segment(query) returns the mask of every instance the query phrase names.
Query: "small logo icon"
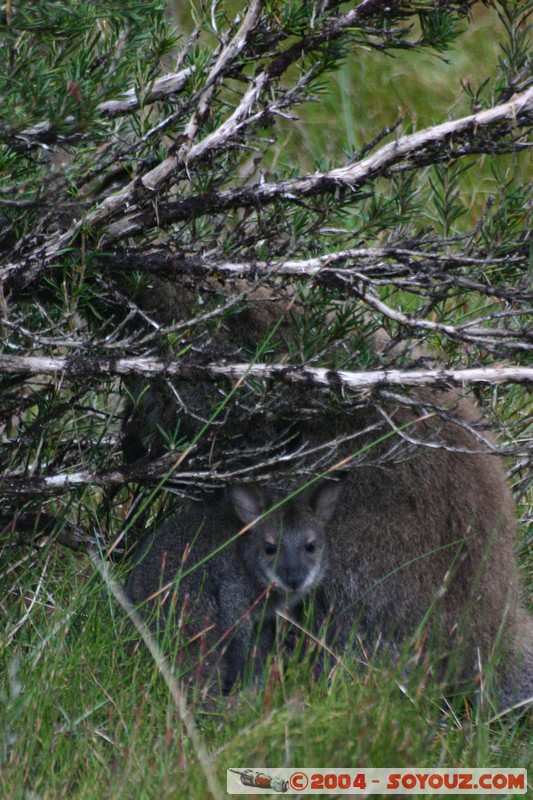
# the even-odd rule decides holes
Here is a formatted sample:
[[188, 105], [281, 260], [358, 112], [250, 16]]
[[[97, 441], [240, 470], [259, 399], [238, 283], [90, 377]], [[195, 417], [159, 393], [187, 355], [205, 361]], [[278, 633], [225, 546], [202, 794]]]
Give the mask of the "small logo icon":
[[229, 771], [239, 775], [243, 785], [252, 787], [265, 789], [274, 792], [284, 793], [288, 791], [289, 785], [289, 781], [281, 778], [272, 778], [266, 774], [249, 769], [241, 770], [230, 769]]

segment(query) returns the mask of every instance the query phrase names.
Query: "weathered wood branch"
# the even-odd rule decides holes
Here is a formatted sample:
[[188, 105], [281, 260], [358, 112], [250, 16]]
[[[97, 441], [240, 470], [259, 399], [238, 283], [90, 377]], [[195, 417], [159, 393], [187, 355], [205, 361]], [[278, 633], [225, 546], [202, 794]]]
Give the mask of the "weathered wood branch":
[[[183, 69], [177, 72], [161, 76], [154, 81], [150, 89], [142, 99], [143, 106], [151, 104], [163, 99], [167, 99], [180, 92], [185, 86], [187, 81], [194, 71], [194, 65]], [[118, 100], [105, 101], [98, 106], [99, 111], [103, 114], [111, 118], [129, 113], [136, 110], [140, 107], [140, 102], [137, 91], [133, 88], [125, 92], [122, 98]]]
[[[519, 127], [531, 124], [533, 112], [533, 86], [508, 102], [463, 118], [447, 122], [397, 139], [357, 162], [337, 169], [293, 179], [189, 197], [173, 203], [159, 204], [157, 211], [157, 223], [163, 226], [175, 222], [194, 219], [200, 216], [242, 207], [256, 207], [277, 201], [284, 202], [315, 195], [336, 192], [340, 189], [352, 190], [362, 186], [398, 162], [405, 163], [435, 146], [443, 145], [457, 137], [475, 137], [481, 129], [500, 125], [499, 137]], [[40, 275], [58, 256], [61, 250], [69, 246], [81, 227], [102, 226], [104, 235], [101, 241], [106, 244], [136, 233], [155, 220], [153, 210], [134, 211], [140, 203], [149, 199], [181, 168], [190, 170], [193, 163], [216, 151], [239, 135], [242, 127], [257, 120], [258, 102], [278, 72], [266, 69], [253, 79], [238, 106], [218, 128], [203, 139], [193, 144], [189, 141], [154, 168], [134, 180], [121, 191], [106, 198], [99, 207], [72, 223], [68, 230], [50, 237], [46, 243], [36, 248], [28, 259], [6, 265], [0, 276], [0, 280], [8, 289], [12, 286], [26, 287]], [[379, 4], [368, 0], [353, 10], [361, 15], [376, 11]], [[128, 216], [113, 223], [113, 218], [128, 208], [132, 209]], [[492, 136], [485, 146], [492, 149], [495, 143]]]
[[[284, 258], [270, 261], [233, 261], [201, 255], [194, 257], [182, 256], [169, 252], [167, 247], [140, 252], [124, 250], [99, 258], [99, 264], [102, 270], [127, 272], [136, 271], [165, 275], [212, 276], [252, 279], [299, 279], [318, 278], [363, 279], [374, 285], [384, 282], [388, 285], [428, 287], [427, 278], [429, 273], [435, 284], [450, 279], [455, 286], [489, 296], [495, 296], [513, 301], [533, 302], [533, 291], [483, 283], [461, 275], [466, 266], [475, 269], [504, 266], [514, 263], [527, 269], [530, 254], [525, 245], [523, 254], [496, 258], [481, 254], [466, 255], [426, 250], [418, 250], [392, 245], [383, 247], [348, 248], [305, 259]], [[411, 323], [416, 325], [416, 318], [412, 318]]]
[[437, 332], [455, 340], [460, 340], [472, 342], [481, 341], [492, 343], [499, 340], [519, 339], [511, 344], [514, 350], [528, 351], [533, 350], [533, 330], [516, 330], [501, 328], [478, 327], [471, 322], [457, 325], [451, 325], [410, 315], [395, 309], [383, 302], [366, 288], [362, 290], [355, 290], [361, 300], [385, 317], [407, 328]]
[[277, 275], [291, 277], [313, 277], [327, 270], [331, 272], [348, 273], [352, 271], [352, 267], [342, 265], [354, 264], [358, 266], [369, 265], [377, 268], [385, 266], [384, 261], [400, 262], [399, 267], [409, 263], [422, 264], [426, 262], [442, 268], [462, 268], [466, 266], [509, 265], [509, 257], [492, 258], [485, 256], [467, 255], [410, 249], [400, 246], [390, 245], [382, 247], [348, 248], [305, 259], [284, 258], [279, 260], [239, 262], [212, 258], [208, 256], [184, 257], [171, 253], [165, 248], [140, 253], [124, 251], [116, 252], [101, 259], [101, 267], [129, 271], [169, 271], [176, 274], [191, 274], [204, 275], [216, 272], [229, 277], [264, 277], [270, 275]]
[[[180, 165], [185, 165], [189, 168], [194, 162], [219, 149], [238, 134], [244, 126], [257, 121], [266, 112], [262, 109], [256, 114], [258, 101], [265, 95], [270, 85], [284, 74], [290, 66], [303, 56], [324, 44], [338, 38], [347, 30], [386, 7], [386, 3], [381, 0], [363, 0], [356, 8], [332, 20], [313, 36], [306, 36], [276, 56], [264, 70], [258, 72], [236, 108], [218, 128], [195, 144], [186, 140], [176, 154], [171, 154], [159, 165], [144, 176], [141, 180], [143, 186], [153, 192], [159, 190]], [[217, 62], [214, 69], [214, 74], [220, 72], [223, 64], [242, 49], [261, 8], [263, 0], [253, 0], [241, 27], [235, 38]], [[268, 102], [268, 110], [272, 113], [273, 102]], [[124, 192], [129, 193], [133, 187], [131, 183]], [[110, 203], [115, 203], [113, 199], [109, 198]], [[101, 211], [105, 211], [102, 204]], [[98, 208], [94, 213], [99, 213]]]
[[61, 375], [66, 378], [85, 376], [105, 377], [118, 376], [156, 376], [179, 377], [191, 380], [200, 379], [217, 380], [221, 379], [240, 380], [248, 378], [309, 385], [333, 389], [343, 387], [357, 391], [378, 387], [395, 386], [413, 387], [417, 386], [448, 385], [464, 386], [470, 384], [533, 383], [533, 367], [487, 367], [456, 369], [384, 369], [361, 371], [333, 370], [315, 367], [300, 367], [276, 364], [223, 364], [216, 363], [193, 366], [158, 358], [112, 358], [100, 356], [44, 357], [38, 356], [9, 356], [0, 354], [0, 373]]
[[[161, 225], [193, 219], [201, 216], [244, 207], [257, 207], [277, 201], [284, 202], [326, 193], [330, 194], [342, 189], [358, 189], [392, 166], [423, 152], [429, 147], [443, 144], [456, 136], [475, 136], [479, 129], [505, 123], [508, 129], [521, 125], [531, 124], [533, 112], [533, 86], [507, 103], [399, 138], [358, 162], [325, 172], [271, 183], [266, 182], [248, 187], [208, 193], [170, 203], [162, 203], [157, 210]], [[108, 226], [104, 239], [106, 243], [132, 235], [149, 223], [145, 211], [129, 216]], [[142, 180], [143, 185], [155, 191], [166, 175], [168, 169], [161, 164]], [[237, 131], [237, 121], [235, 127], [224, 131], [222, 126], [209, 135], [213, 149], [222, 144], [221, 134], [232, 137]], [[205, 153], [205, 139], [189, 151], [188, 160], [198, 158]], [[102, 221], [103, 206], [94, 211], [94, 221]], [[117, 195], [109, 199], [113, 204], [121, 203]], [[485, 145], [492, 150], [494, 143], [492, 139]], [[177, 162], [173, 161], [173, 169], [177, 168]], [[90, 214], [86, 221], [91, 223]], [[124, 196], [130, 191], [126, 188]]]
[[[139, 109], [142, 101], [143, 106], [149, 105], [177, 94], [184, 88], [188, 79], [194, 71], [194, 67], [189, 67], [174, 73], [165, 75], [156, 79], [147, 93], [141, 100], [136, 89], [132, 88], [126, 91], [121, 99], [102, 102], [98, 105], [98, 109], [102, 115], [112, 118], [127, 114]], [[50, 121], [44, 121], [33, 127], [25, 129], [13, 135], [13, 146], [17, 149], [30, 149], [48, 142], [56, 126]], [[72, 115], [64, 118], [64, 125], [75, 125], [75, 119]], [[60, 142], [69, 137], [58, 137]]]
[[155, 169], [151, 171], [151, 178], [147, 181], [143, 179], [144, 185], [149, 189], [156, 189], [161, 185], [161, 181], [166, 179], [178, 165], [189, 160], [188, 155], [193, 147], [193, 143], [201, 128], [202, 124], [209, 112], [210, 104], [219, 79], [233, 65], [238, 54], [245, 48], [247, 41], [257, 22], [264, 0], [252, 0], [242, 23], [236, 33], [231, 40], [222, 50], [210, 71], [199, 97], [194, 111], [184, 131], [181, 144], [176, 155], [171, 155]]

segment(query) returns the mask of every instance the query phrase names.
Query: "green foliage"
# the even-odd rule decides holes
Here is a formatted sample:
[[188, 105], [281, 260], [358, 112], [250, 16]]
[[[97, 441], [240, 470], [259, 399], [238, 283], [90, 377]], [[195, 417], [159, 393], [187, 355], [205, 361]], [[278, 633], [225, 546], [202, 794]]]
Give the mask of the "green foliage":
[[531, 68], [531, 40], [532, 26], [530, 20], [532, 9], [531, 2], [504, 3], [498, 10], [498, 15], [505, 29], [507, 36], [506, 40], [502, 42], [501, 51], [498, 61], [500, 72], [500, 81], [496, 85], [497, 90], [503, 91], [507, 94], [519, 83], [523, 75], [528, 73]]
[[421, 11], [419, 17], [422, 35], [421, 39], [422, 43], [427, 44], [437, 51], [442, 52], [447, 52], [451, 45], [465, 30], [465, 26], [460, 24], [460, 20], [450, 11], [446, 9], [431, 9], [429, 12]]
[[[71, 219], [78, 211], [78, 206], [69, 200], [85, 195], [84, 184], [99, 175], [94, 162], [102, 161], [109, 152], [111, 129], [115, 127], [119, 137], [128, 136], [129, 126], [111, 126], [99, 110], [100, 103], [120, 97], [130, 87], [141, 98], [160, 70], [164, 58], [175, 46], [177, 41], [164, 17], [164, 1], [140, 3], [75, 1], [67, 4], [34, 1], [10, 4], [0, 25], [3, 46], [0, 52], [0, 93], [2, 97], [0, 116], [0, 198], [11, 197], [15, 188], [24, 212], [2, 201], [2, 215], [6, 231], [15, 242], [42, 225], [42, 208], [53, 207], [53, 216], [57, 219], [58, 201], [63, 204], [63, 219]], [[139, 130], [134, 119], [133, 128]]]
[[4, 103], [2, 111], [10, 125], [3, 132], [3, 141], [7, 143], [14, 134], [46, 120], [50, 123], [50, 138], [89, 135], [100, 137], [106, 132], [100, 123], [92, 127], [97, 121], [96, 104], [123, 92], [136, 67], [143, 63], [144, 79], [176, 42], [165, 27], [163, 2], [126, 3], [74, 1], [68, 4], [33, 1], [26, 3], [13, 3], [0, 28], [4, 44], [0, 58]]
[[[144, 529], [171, 513], [181, 495], [221, 485], [216, 469], [242, 470], [241, 451], [232, 448], [255, 418], [271, 420], [280, 409], [294, 422], [304, 411], [285, 387], [259, 379], [206, 381], [204, 366], [246, 361], [352, 370], [422, 367], [430, 357], [445, 366], [531, 365], [531, 169], [528, 119], [520, 118], [435, 141], [397, 161], [372, 162], [381, 149], [411, 134], [507, 102], [531, 84], [530, 3], [394, 2], [341, 28], [354, 3], [266, 0], [245, 39], [232, 49], [249, 8], [242, 2], [179, 4], [180, 33], [172, 29], [164, 0], [64, 0], [10, 0], [0, 14], [0, 111], [0, 344], [3, 356], [63, 359], [90, 365], [108, 357], [108, 371], [7, 373], [0, 377], [1, 554], [0, 589], [5, 636], [0, 647], [0, 795], [10, 798], [208, 797], [206, 782], [158, 670], [144, 649], [131, 650], [132, 632], [85, 557], [51, 541], [92, 543], [118, 560]], [[526, 722], [507, 717], [491, 722], [494, 709], [457, 697], [450, 707], [424, 671], [405, 680], [375, 655], [368, 670], [349, 663], [311, 681], [309, 663], [272, 663], [261, 687], [243, 691], [234, 705], [192, 703], [222, 781], [227, 766], [282, 762], [372, 766], [529, 766], [532, 754]], [[120, 379], [113, 366], [124, 359], [158, 359], [186, 367], [193, 379], [178, 386], [192, 417], [150, 421], [162, 448], [125, 465], [121, 421], [125, 407], [139, 409], [151, 399], [152, 384]], [[526, 386], [476, 386], [476, 398], [501, 431], [524, 530], [520, 559], [531, 578], [531, 494], [526, 464], [532, 436], [531, 405]], [[327, 179], [330, 171], [372, 163], [374, 167], [353, 183]], [[322, 258], [318, 271], [288, 276], [282, 267]], [[341, 390], [318, 400], [345, 408], [355, 398]], [[377, 355], [372, 338], [385, 330], [395, 347]], [[163, 91], [158, 79], [170, 72], [184, 79], [172, 92]], [[102, 104], [127, 100], [130, 107], [103, 111]], [[200, 412], [191, 385], [206, 393]], [[140, 423], [137, 433], [150, 439], [150, 425]], [[373, 402], [387, 402], [386, 389], [372, 395]], [[412, 349], [420, 344], [430, 353], [421, 360]], [[317, 186], [306, 194], [300, 187], [313, 179]], [[160, 405], [177, 401], [169, 390]], [[336, 260], [344, 249], [358, 254]], [[262, 325], [265, 308], [274, 321]], [[158, 170], [171, 162], [159, 183]]]
[[455, 234], [454, 223], [467, 212], [461, 200], [460, 181], [461, 174], [470, 168], [472, 164], [455, 164], [448, 167], [439, 165], [435, 167], [435, 179], [430, 176], [429, 180], [432, 191], [432, 200], [436, 210], [436, 221], [441, 229], [442, 236], [447, 238]]

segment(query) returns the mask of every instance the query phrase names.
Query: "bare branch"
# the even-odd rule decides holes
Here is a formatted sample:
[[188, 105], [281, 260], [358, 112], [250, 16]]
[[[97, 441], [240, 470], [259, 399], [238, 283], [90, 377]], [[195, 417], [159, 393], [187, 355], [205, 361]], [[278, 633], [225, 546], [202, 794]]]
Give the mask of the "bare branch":
[[[446, 146], [456, 137], [476, 137], [481, 129], [504, 125], [498, 136], [530, 123], [533, 106], [533, 87], [508, 102], [460, 119], [447, 122], [397, 139], [356, 163], [336, 169], [299, 178], [206, 194], [183, 199], [174, 203], [160, 204], [157, 210], [157, 219], [160, 225], [245, 206], [252, 207], [271, 203], [277, 200], [293, 202], [297, 198], [358, 188], [401, 161], [405, 163], [432, 148]], [[194, 162], [233, 140], [244, 124], [256, 121], [254, 108], [271, 81], [289, 66], [295, 54], [290, 47], [291, 54], [283, 53], [265, 70], [256, 76], [236, 109], [222, 125], [195, 145], [184, 144], [178, 153], [168, 156], [163, 162], [140, 178], [136, 178], [123, 190], [109, 196], [95, 209], [73, 223], [66, 232], [57, 234], [50, 241], [36, 249], [29, 260], [8, 264], [1, 273], [1, 280], [7, 286], [14, 284], [27, 286], [55, 259], [60, 251], [69, 245], [81, 227], [106, 226], [105, 244], [140, 230], [148, 224], [154, 224], [154, 211], [134, 213], [113, 224], [110, 219], [129, 207], [136, 208], [143, 197], [147, 201], [181, 166], [189, 170]], [[340, 20], [333, 21], [336, 36], [367, 13], [375, 12], [379, 4], [372, 0], [366, 0]], [[297, 42], [299, 54], [312, 48], [313, 42], [306, 40], [305, 46]], [[485, 146], [493, 150], [494, 144], [492, 137]]]
[[376, 269], [384, 266], [383, 261], [405, 259], [397, 265], [402, 267], [408, 259], [419, 266], [425, 261], [431, 262], [443, 267], [462, 267], [472, 265], [476, 266], [489, 264], [509, 264], [509, 258], [487, 259], [486, 255], [478, 257], [451, 253], [442, 254], [434, 251], [415, 250], [399, 246], [390, 245], [381, 247], [348, 248], [305, 259], [295, 259], [287, 258], [275, 263], [265, 261], [245, 262], [225, 261], [204, 256], [196, 258], [185, 258], [169, 253], [165, 250], [153, 250], [147, 253], [119, 252], [101, 259], [101, 265], [122, 270], [171, 271], [177, 274], [200, 274], [218, 273], [235, 277], [265, 276], [272, 274], [291, 277], [312, 277], [321, 273], [326, 269], [337, 274], [350, 274], [353, 270], [352, 266], [343, 269], [340, 265], [353, 262], [361, 269], [364, 263]]
[[[165, 75], [160, 77], [155, 80], [150, 90], [142, 99], [143, 106], [151, 104], [159, 100], [165, 99], [180, 92], [184, 87], [187, 81], [194, 71], [194, 66], [180, 70], [179, 72]], [[101, 113], [110, 117], [116, 117], [137, 110], [140, 106], [138, 94], [136, 90], [132, 88], [123, 94], [122, 100], [112, 100], [101, 103], [98, 107]]]
[[[505, 123], [508, 130], [518, 126], [531, 124], [531, 115], [533, 111], [533, 86], [529, 90], [502, 105], [453, 121], [449, 121], [397, 139], [356, 163], [329, 171], [274, 183], [263, 183], [241, 189], [232, 189], [188, 198], [172, 203], [161, 204], [157, 212], [162, 225], [192, 219], [205, 215], [242, 207], [256, 207], [278, 201], [285, 202], [320, 194], [337, 192], [341, 189], [353, 190], [361, 187], [400, 161], [406, 161], [425, 152], [430, 147], [448, 145], [454, 136], [474, 136], [483, 128]], [[131, 215], [117, 223], [108, 226], [105, 237], [106, 244], [142, 229], [149, 222], [144, 212], [139, 215]], [[143, 185], [155, 190], [169, 174], [170, 166], [168, 160], [142, 179]], [[100, 222], [112, 212], [107, 213], [103, 205], [86, 218], [86, 223]], [[189, 151], [188, 160], [204, 154], [204, 140]], [[109, 199], [115, 210], [121, 206], [120, 194]], [[237, 131], [237, 121], [234, 127], [227, 131], [227, 136], [233, 136]], [[220, 128], [210, 135], [213, 143], [217, 142], [216, 134], [220, 132]], [[491, 138], [486, 146], [491, 152], [495, 144]], [[129, 188], [124, 192], [124, 202], [129, 198]], [[177, 162], [172, 161], [172, 169], [177, 168]]]
[[[151, 88], [142, 99], [142, 105], [145, 106], [170, 97], [180, 92], [193, 72], [195, 67], [188, 67], [176, 73], [165, 75], [156, 79]], [[54, 130], [54, 122], [44, 121], [33, 127], [15, 133], [13, 137], [13, 147], [18, 148], [30, 149], [42, 143], [47, 143]], [[141, 102], [136, 89], [132, 88], [125, 92], [122, 99], [106, 101], [98, 105], [98, 110], [105, 116], [112, 118], [132, 112], [140, 108]], [[74, 117], [68, 116], [63, 121], [64, 125], [75, 125]], [[63, 141], [68, 137], [62, 136]]]
[[[489, 296], [494, 296], [513, 301], [533, 301], [533, 291], [512, 289], [506, 286], [492, 285], [457, 274], [466, 267], [486, 271], [488, 267], [508, 266], [512, 263], [528, 268], [529, 262], [528, 246], [524, 247], [523, 256], [518, 252], [511, 256], [495, 258], [483, 253], [467, 255], [445, 252], [447, 241], [438, 242], [438, 250], [416, 250], [396, 245], [346, 249], [328, 252], [316, 257], [304, 259], [283, 258], [276, 261], [233, 261], [201, 255], [197, 257], [178, 256], [164, 248], [139, 253], [126, 251], [116, 252], [99, 260], [102, 269], [127, 272], [136, 271], [152, 273], [206, 277], [211, 275], [237, 278], [276, 279], [339, 278], [342, 282], [352, 279], [366, 281], [373, 286], [393, 284], [399, 288], [420, 287], [427, 292], [429, 274], [434, 285], [448, 283]], [[437, 247], [432, 241], [428, 246]]]
[[357, 391], [386, 386], [413, 386], [486, 384], [519, 383], [528, 384], [533, 382], [533, 367], [503, 367], [455, 369], [414, 369], [410, 370], [386, 369], [362, 371], [331, 370], [323, 368], [302, 366], [298, 367], [281, 364], [212, 364], [192, 366], [159, 358], [113, 358], [98, 356], [51, 357], [29, 356], [9, 356], [0, 354], [0, 372], [23, 374], [39, 374], [62, 375], [67, 378], [91, 375], [107, 377], [121, 375], [180, 377], [193, 380], [200, 378], [212, 380], [226, 379], [239, 380], [249, 378], [310, 385], [334, 389], [343, 387]]
[[515, 337], [522, 337], [532, 342], [522, 341], [515, 342], [510, 345], [514, 349], [526, 351], [533, 350], [533, 332], [525, 330], [523, 331], [509, 330], [502, 328], [490, 328], [476, 327], [472, 324], [450, 325], [436, 322], [416, 317], [411, 317], [407, 314], [396, 310], [384, 303], [368, 291], [355, 291], [364, 302], [387, 318], [409, 328], [438, 332], [444, 334], [450, 338], [473, 342], [478, 341], [490, 342], [500, 339], [507, 339]]

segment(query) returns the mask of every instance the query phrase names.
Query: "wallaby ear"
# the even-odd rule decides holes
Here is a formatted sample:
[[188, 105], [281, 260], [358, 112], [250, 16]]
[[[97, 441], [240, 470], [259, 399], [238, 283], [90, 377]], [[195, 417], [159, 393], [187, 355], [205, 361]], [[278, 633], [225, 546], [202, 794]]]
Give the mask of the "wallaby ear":
[[325, 524], [331, 519], [335, 510], [338, 498], [342, 489], [342, 481], [334, 481], [325, 480], [320, 482], [319, 486], [315, 490], [311, 497], [310, 504], [311, 509], [315, 517], [321, 522]]
[[243, 523], [248, 524], [258, 518], [264, 512], [266, 507], [265, 498], [260, 488], [254, 484], [243, 484], [229, 487], [229, 494], [235, 511], [238, 517]]

